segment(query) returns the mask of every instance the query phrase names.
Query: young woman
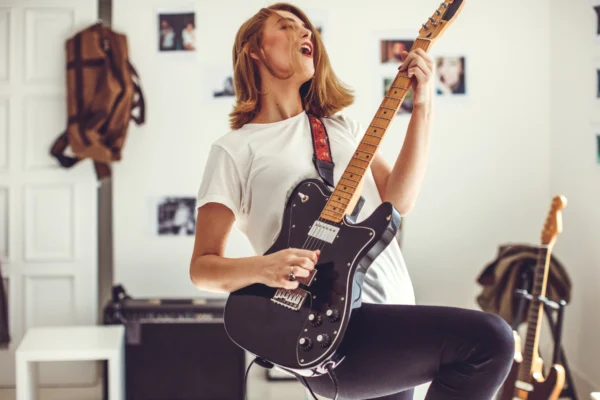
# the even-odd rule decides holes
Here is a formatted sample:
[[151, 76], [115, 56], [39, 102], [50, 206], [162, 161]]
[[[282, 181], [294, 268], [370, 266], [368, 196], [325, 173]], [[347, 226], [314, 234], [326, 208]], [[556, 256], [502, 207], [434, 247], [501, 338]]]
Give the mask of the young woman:
[[[260, 283], [276, 288], [295, 289], [299, 282], [289, 280], [290, 272], [297, 277], [306, 277], [318, 261], [319, 251], [288, 249], [264, 256], [230, 259], [223, 256], [229, 234], [234, 223], [249, 239], [257, 254], [264, 254], [278, 234], [287, 197], [296, 184], [309, 177], [318, 178], [312, 159], [313, 148], [307, 112], [321, 118], [329, 136], [337, 183], [365, 131], [352, 119], [337, 113], [353, 102], [352, 93], [333, 73], [325, 50], [316, 30], [303, 12], [289, 4], [279, 3], [260, 11], [240, 27], [233, 49], [234, 79], [237, 102], [230, 116], [231, 131], [213, 143], [199, 190], [196, 240], [190, 267], [190, 278], [198, 289], [228, 293], [254, 283]], [[514, 354], [514, 343], [511, 328], [498, 315], [458, 308], [415, 305], [412, 285], [397, 242], [393, 240], [370, 267], [364, 283], [363, 304], [353, 315], [344, 340], [348, 343], [346, 357], [334, 370], [339, 378], [339, 399], [412, 399], [414, 386], [432, 381], [426, 399], [491, 399], [508, 374]], [[371, 173], [365, 176], [362, 194], [366, 201], [358, 217], [359, 222], [384, 201], [392, 202], [402, 216], [409, 212], [416, 200], [426, 167], [432, 110], [432, 60], [424, 51], [404, 53], [402, 68], [413, 79], [414, 107], [405, 140], [395, 164], [391, 166], [378, 154], [372, 162]], [[316, 393], [330, 398], [334, 396], [334, 386], [327, 375], [306, 379]]]

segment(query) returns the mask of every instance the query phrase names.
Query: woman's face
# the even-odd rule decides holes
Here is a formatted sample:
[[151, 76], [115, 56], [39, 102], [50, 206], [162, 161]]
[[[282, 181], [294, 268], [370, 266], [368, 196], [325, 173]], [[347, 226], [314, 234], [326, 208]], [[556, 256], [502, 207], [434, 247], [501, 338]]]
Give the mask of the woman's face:
[[[296, 80], [299, 79], [303, 83], [311, 79], [314, 74], [315, 70], [313, 58], [314, 48], [311, 31], [305, 27], [303, 22], [295, 15], [289, 12], [276, 10], [277, 15], [269, 17], [265, 24], [263, 34], [262, 47], [264, 56], [277, 73], [284, 76], [288, 76], [292, 71], [292, 64], [289, 56], [291, 47], [295, 50], [293, 54], [298, 57], [302, 67], [302, 71], [296, 71], [292, 79]], [[292, 32], [292, 41], [288, 36], [290, 29]]]

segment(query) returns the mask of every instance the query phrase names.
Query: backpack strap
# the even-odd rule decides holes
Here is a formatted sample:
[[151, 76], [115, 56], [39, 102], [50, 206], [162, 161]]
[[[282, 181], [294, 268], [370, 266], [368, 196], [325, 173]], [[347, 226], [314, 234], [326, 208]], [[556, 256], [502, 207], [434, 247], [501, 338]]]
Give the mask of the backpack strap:
[[134, 90], [137, 95], [137, 100], [132, 103], [131, 111], [139, 107], [139, 116], [133, 115], [132, 113], [131, 118], [136, 122], [137, 126], [145, 123], [145, 102], [143, 93], [141, 88], [139, 75], [133, 65], [128, 60], [128, 67], [132, 75], [135, 79], [133, 82]]
[[[331, 187], [334, 188], [334, 165], [329, 144], [329, 140], [326, 129], [322, 121], [318, 118], [310, 114], [307, 114], [309, 118], [313, 143], [313, 162], [317, 171], [324, 182]], [[349, 217], [350, 220], [355, 221], [358, 214], [362, 208], [365, 201], [364, 197], [361, 195], [359, 200], [356, 205], [355, 209]]]

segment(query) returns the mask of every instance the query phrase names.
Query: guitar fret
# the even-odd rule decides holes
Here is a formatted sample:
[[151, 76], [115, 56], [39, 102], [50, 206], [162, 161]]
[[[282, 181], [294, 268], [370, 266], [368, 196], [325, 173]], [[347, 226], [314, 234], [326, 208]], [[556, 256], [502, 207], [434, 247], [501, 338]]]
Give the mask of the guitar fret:
[[334, 213], [336, 214], [343, 215], [343, 213], [336, 211], [334, 211], [338, 208], [337, 207], [333, 207], [334, 208], [333, 209], [329, 209], [333, 206], [328, 206], [325, 210], [328, 212]]
[[[350, 184], [345, 184], [345, 186], [350, 187], [353, 189], [356, 189], [357, 186], [353, 186]], [[340, 179], [340, 183], [343, 180], [347, 180], [351, 181], [350, 180], [343, 177]]]
[[399, 89], [405, 90], [409, 88], [408, 87], [404, 87], [392, 85], [390, 87], [394, 88]]
[[396, 112], [396, 109], [384, 106], [380, 106], [380, 108], [384, 108], [388, 110]]
[[332, 202], [340, 204], [342, 206], [337, 206], [340, 208], [346, 208], [348, 205], [348, 203], [342, 203], [338, 201], [334, 200], [329, 200]]
[[372, 124], [369, 126], [374, 127], [385, 131], [387, 129], [382, 127], [380, 127]]
[[344, 179], [355, 182], [359, 183], [361, 181], [352, 179], [345, 177], [341, 178]]
[[383, 117], [377, 115], [374, 117], [382, 119], [389, 121], [393, 120], [391, 118]]
[[388, 98], [393, 99], [397, 101], [401, 101], [402, 99], [390, 96], [387, 96], [386, 94], [385, 98]]
[[376, 138], [381, 139], [381, 136], [377, 135], [369, 134], [370, 133], [365, 133], [365, 136], [376, 137]]
[[341, 194], [337, 193], [337, 189], [336, 191], [334, 191], [332, 196], [337, 197], [339, 198], [337, 199], [341, 199], [350, 200], [351, 198], [351, 196], [349, 197], [342, 196]]
[[350, 165], [354, 167], [362, 169], [366, 171], [367, 168], [366, 167], [362, 167], [351, 163], [347, 164]]
[[361, 178], [364, 176], [360, 173], [358, 173], [350, 171], [347, 170], [344, 174], [343, 176], [348, 174], [349, 172], [350, 174], [350, 178], [354, 178], [355, 175], [359, 176]]
[[347, 194], [352, 195], [355, 193], [353, 192], [349, 192], [341, 189], [337, 189], [340, 191]]
[[357, 170], [359, 169], [349, 166], [348, 165], [346, 172], [352, 173], [351, 174], [351, 178], [355, 177], [352, 175], [356, 175], [360, 177], [361, 179], [364, 175], [362, 170]]
[[377, 149], [378, 145], [376, 145], [369, 143], [363, 141], [361, 144], [366, 145], [368, 145], [372, 147], [376, 147]]
[[357, 151], [370, 155], [372, 155], [375, 153], [372, 153], [362, 150], [360, 149], [361, 148], [357, 149]]
[[324, 216], [328, 216], [334, 219], [338, 219], [339, 217], [339, 216], [335, 214], [343, 215], [343, 214], [332, 212], [333, 211], [324, 210], [322, 214]]

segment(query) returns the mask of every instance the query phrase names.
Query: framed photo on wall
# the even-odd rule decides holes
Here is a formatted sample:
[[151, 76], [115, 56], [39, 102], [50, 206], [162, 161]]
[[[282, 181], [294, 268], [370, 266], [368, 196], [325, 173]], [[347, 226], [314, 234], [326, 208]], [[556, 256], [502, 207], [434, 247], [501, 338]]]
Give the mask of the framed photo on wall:
[[443, 96], [462, 96], [466, 95], [467, 86], [466, 83], [466, 56], [446, 55], [440, 55], [438, 56], [431, 56], [435, 64], [435, 71], [434, 82], [436, 95]]
[[160, 53], [185, 53], [196, 52], [197, 48], [196, 27], [196, 14], [193, 7], [170, 8], [162, 8], [157, 10], [156, 22], [157, 38], [157, 48]]
[[597, 126], [599, 127], [595, 130], [596, 154], [596, 163], [600, 168], [600, 126]]
[[154, 234], [160, 236], [191, 236], [195, 235], [196, 209], [195, 211], [196, 198], [189, 196], [162, 196], [152, 198], [151, 203], [151, 207], [152, 229]]
[[594, 17], [595, 22], [594, 27], [594, 36], [596, 40], [597, 43], [600, 43], [600, 0], [589, 0], [590, 5], [592, 8], [595, 18]]
[[204, 69], [204, 82], [203, 87], [205, 88], [204, 99], [209, 102], [225, 102], [233, 105], [235, 101], [235, 90], [233, 80], [233, 68], [229, 65], [207, 65]]
[[590, 92], [589, 92], [593, 99], [592, 112], [592, 117], [594, 120], [594, 122], [600, 122], [600, 58], [595, 58], [592, 64], [590, 72], [592, 76], [592, 86]]

